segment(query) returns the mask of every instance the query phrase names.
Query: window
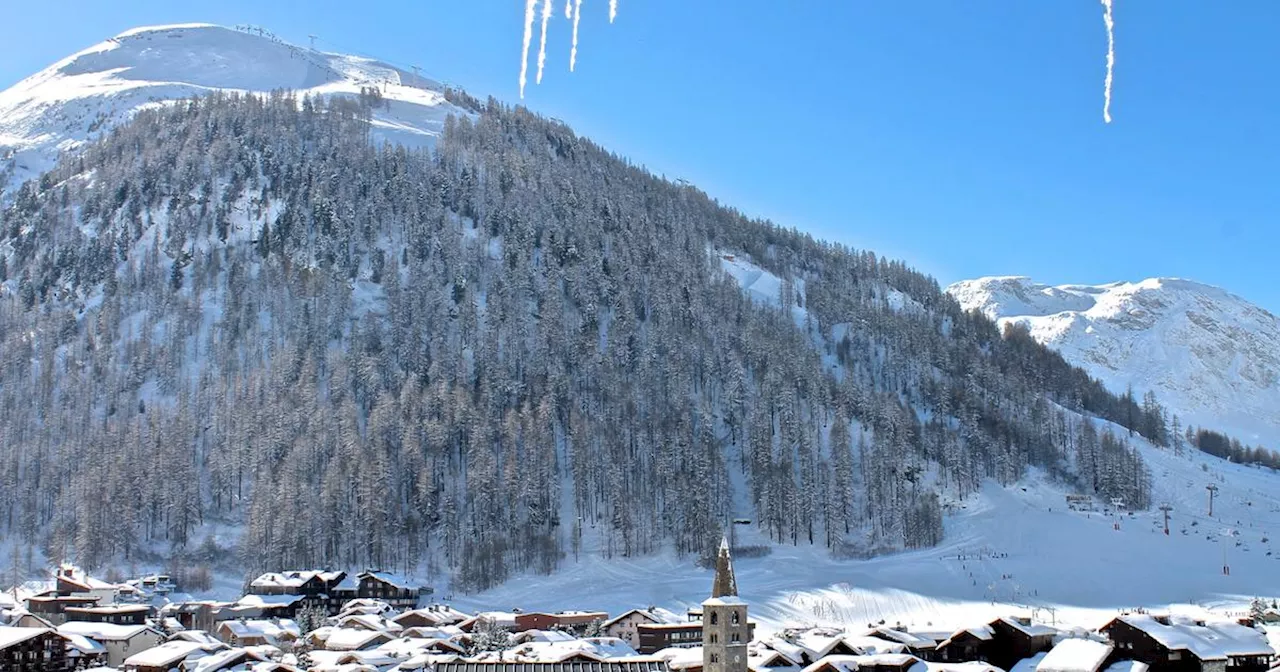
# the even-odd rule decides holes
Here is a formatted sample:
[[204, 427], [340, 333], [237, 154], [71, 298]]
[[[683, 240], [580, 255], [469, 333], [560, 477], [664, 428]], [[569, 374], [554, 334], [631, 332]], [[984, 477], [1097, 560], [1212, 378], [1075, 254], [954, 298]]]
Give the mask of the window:
[[739, 632], [732, 632], [731, 635], [731, 643], [736, 644], [741, 643], [741, 638]]
[[1181, 660], [1181, 651], [1171, 651], [1168, 656], [1169, 660]]
[[718, 612], [712, 611], [710, 615], [710, 623], [715, 626], [718, 622]]
[[719, 658], [718, 654], [714, 653], [710, 654], [710, 662], [713, 663], [717, 663], [719, 662]]
[[709, 642], [712, 644], [716, 644], [718, 641], [718, 635], [715, 633], [710, 633], [709, 636]]
[[731, 614], [731, 622], [734, 626], [739, 624], [739, 612], [733, 611]]

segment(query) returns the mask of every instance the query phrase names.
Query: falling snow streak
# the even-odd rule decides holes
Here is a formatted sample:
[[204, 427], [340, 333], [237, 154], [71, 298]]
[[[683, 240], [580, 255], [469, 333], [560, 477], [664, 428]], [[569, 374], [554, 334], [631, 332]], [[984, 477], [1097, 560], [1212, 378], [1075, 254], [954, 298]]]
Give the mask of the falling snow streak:
[[[528, 81], [529, 55], [533, 37], [534, 23], [539, 17], [538, 5], [540, 0], [525, 0], [525, 18], [519, 84], [520, 96], [523, 100]], [[545, 71], [549, 24], [555, 13], [553, 6], [557, 0], [541, 0], [541, 34], [537, 62], [536, 83], [540, 84]], [[564, 11], [566, 20], [572, 21], [572, 42], [569, 67], [571, 73], [576, 69], [576, 65], [583, 0], [565, 0]], [[618, 0], [609, 0], [609, 19], [612, 24], [617, 17]]]
[[536, 10], [537, 0], [526, 0], [525, 22], [521, 66], [519, 81], [520, 91], [520, 97], [523, 98], [527, 81], [528, 59], [528, 53], [531, 45], [533, 24], [536, 14]]
[[1108, 40], [1108, 49], [1106, 61], [1107, 68], [1104, 86], [1104, 122], [1109, 124], [1112, 120], [1110, 112], [1115, 56], [1113, 8], [1113, 0], [1101, 0], [1104, 10], [1104, 22], [1106, 27]]
[[582, 0], [575, 0], [574, 12], [573, 13], [572, 44], [570, 59], [570, 71], [573, 72], [576, 66], [576, 60], [578, 49], [579, 24], [580, 24]]
[[552, 4], [552, 0], [544, 0], [541, 29], [541, 37], [538, 61], [538, 65], [536, 81], [539, 85], [542, 80], [546, 58], [546, 50], [548, 30], [548, 24], [553, 15]]

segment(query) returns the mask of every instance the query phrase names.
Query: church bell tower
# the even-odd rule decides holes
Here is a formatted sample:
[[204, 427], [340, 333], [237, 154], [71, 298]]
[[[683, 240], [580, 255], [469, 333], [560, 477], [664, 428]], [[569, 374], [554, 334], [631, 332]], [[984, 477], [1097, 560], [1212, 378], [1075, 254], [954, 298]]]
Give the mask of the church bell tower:
[[729, 545], [726, 539], [722, 539], [717, 556], [715, 574], [711, 597], [702, 603], [703, 647], [703, 672], [747, 672], [747, 645], [750, 638], [750, 631], [747, 620], [747, 603], [739, 598], [732, 563]]

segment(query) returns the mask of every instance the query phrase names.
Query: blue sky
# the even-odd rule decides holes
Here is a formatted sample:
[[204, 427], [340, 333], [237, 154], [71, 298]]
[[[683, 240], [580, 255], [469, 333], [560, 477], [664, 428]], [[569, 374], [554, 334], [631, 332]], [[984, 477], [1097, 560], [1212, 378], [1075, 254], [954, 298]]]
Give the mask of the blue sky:
[[[729, 205], [828, 238], [902, 259], [946, 282], [983, 275], [1025, 274], [1048, 283], [1096, 283], [1153, 276], [1180, 276], [1218, 284], [1280, 314], [1280, 274], [1273, 270], [1280, 230], [1280, 1], [1116, 0], [1117, 60], [1112, 125], [1101, 123], [1106, 36], [1097, 0], [621, 0], [618, 21], [608, 25], [606, 0], [585, 0], [577, 73], [568, 74], [569, 26], [557, 0], [545, 82], [528, 88], [525, 103], [657, 172], [691, 181]], [[136, 25], [190, 21], [258, 24], [300, 44], [316, 33], [322, 48], [378, 56], [464, 87], [475, 94], [515, 101], [523, 20], [521, 0], [421, 0], [365, 3], [126, 0], [111, 2], [20, 3], [7, 10], [6, 40], [0, 48], [0, 88], [72, 52]]]

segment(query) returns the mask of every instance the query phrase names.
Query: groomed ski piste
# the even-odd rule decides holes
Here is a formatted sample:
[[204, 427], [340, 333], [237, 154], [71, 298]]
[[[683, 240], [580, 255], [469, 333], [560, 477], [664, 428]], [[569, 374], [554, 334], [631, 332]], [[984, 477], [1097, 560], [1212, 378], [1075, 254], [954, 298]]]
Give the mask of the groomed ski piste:
[[[1144, 444], [1141, 449], [1153, 472], [1155, 507], [1150, 511], [1117, 514], [1105, 512], [1101, 501], [1094, 512], [1067, 509], [1067, 489], [1035, 473], [1011, 488], [989, 483], [980, 494], [953, 503], [941, 547], [862, 560], [835, 560], [820, 546], [775, 545], [767, 558], [734, 560], [740, 591], [750, 604], [752, 617], [765, 632], [799, 625], [830, 625], [858, 629], [880, 621], [931, 630], [966, 626], [990, 617], [1019, 613], [1061, 627], [1097, 628], [1120, 611], [1139, 608], [1194, 614], [1243, 616], [1252, 597], [1280, 594], [1280, 549], [1270, 537], [1280, 519], [1280, 476], [1189, 451], [1181, 455]], [[655, 604], [681, 612], [707, 597], [712, 573], [670, 555], [625, 559], [585, 555], [550, 576], [524, 575], [482, 594], [450, 596], [454, 605], [472, 610], [603, 609], [614, 613]], [[1170, 505], [1170, 535], [1164, 535], [1162, 503]], [[1207, 516], [1210, 484], [1217, 486], [1213, 517]], [[739, 544], [762, 542], [749, 531], [739, 530]]]

